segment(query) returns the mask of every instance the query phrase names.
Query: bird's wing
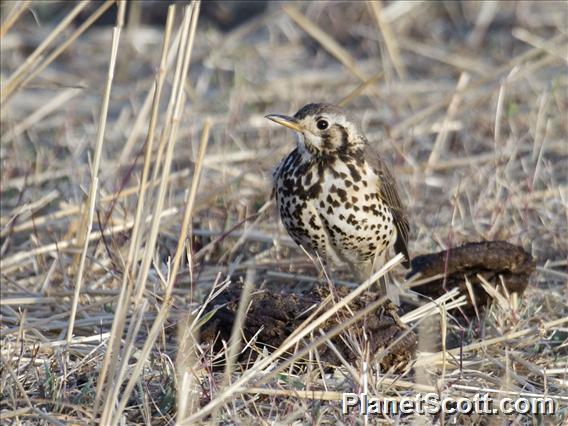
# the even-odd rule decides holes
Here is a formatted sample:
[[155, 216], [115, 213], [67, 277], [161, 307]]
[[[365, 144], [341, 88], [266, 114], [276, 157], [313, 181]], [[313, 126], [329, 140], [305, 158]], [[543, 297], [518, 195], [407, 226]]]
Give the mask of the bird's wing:
[[272, 185], [271, 198], [275, 198], [276, 197], [276, 193], [277, 187], [276, 189], [277, 182], [283, 166], [288, 157], [289, 156], [285, 156], [279, 163], [272, 173]]
[[396, 181], [387, 165], [378, 153], [367, 143], [365, 151], [365, 159], [378, 175], [380, 180], [380, 197], [388, 206], [392, 214], [397, 231], [397, 237], [394, 247], [397, 252], [402, 252], [407, 259], [402, 263], [406, 267], [410, 267], [410, 258], [408, 248], [409, 223], [406, 211], [401, 201]]

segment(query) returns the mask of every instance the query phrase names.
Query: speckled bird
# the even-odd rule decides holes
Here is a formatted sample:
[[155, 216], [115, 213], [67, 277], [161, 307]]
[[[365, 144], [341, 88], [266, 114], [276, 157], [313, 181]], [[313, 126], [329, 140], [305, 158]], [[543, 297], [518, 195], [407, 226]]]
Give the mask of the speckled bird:
[[314, 103], [303, 106], [293, 117], [277, 114], [266, 115], [267, 118], [296, 132], [296, 148], [285, 157], [274, 172], [274, 189], [279, 213], [286, 229], [295, 242], [311, 252], [317, 252], [324, 261], [342, 265], [346, 264], [359, 280], [367, 279], [373, 270], [383, 265], [391, 247], [405, 255], [404, 265], [408, 266], [410, 258], [407, 246], [409, 230], [409, 222], [393, 175], [376, 149], [367, 139], [357, 123], [345, 110], [335, 105]]

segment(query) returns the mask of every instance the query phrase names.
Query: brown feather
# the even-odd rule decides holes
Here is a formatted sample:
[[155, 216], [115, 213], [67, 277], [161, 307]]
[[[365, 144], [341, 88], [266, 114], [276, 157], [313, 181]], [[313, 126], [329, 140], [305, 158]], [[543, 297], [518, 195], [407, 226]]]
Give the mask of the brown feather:
[[402, 203], [400, 198], [396, 181], [387, 165], [380, 156], [368, 142], [365, 148], [365, 159], [380, 177], [380, 195], [382, 199], [388, 206], [392, 214], [397, 231], [397, 237], [394, 247], [396, 252], [402, 252], [406, 258], [403, 264], [406, 268], [410, 267], [410, 256], [408, 250], [409, 223], [406, 211]]

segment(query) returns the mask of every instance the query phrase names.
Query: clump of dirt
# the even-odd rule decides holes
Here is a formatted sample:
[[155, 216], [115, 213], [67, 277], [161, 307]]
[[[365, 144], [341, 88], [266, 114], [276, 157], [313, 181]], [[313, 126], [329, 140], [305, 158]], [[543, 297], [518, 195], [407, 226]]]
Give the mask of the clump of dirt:
[[[468, 304], [463, 311], [473, 314], [473, 305], [465, 283], [466, 276], [471, 284], [477, 306], [481, 308], [491, 303], [492, 297], [484, 290], [478, 274], [503, 293], [500, 276], [508, 293], [523, 293], [535, 268], [535, 261], [529, 254], [519, 247], [503, 241], [486, 241], [475, 243], [469, 243], [447, 250], [414, 257], [408, 279], [419, 273], [422, 280], [441, 274], [441, 277], [414, 288], [418, 292], [434, 299], [457, 287], [468, 296]], [[249, 340], [256, 336], [256, 346], [279, 347], [311, 314], [330, 294], [330, 288], [317, 284], [314, 289], [291, 292], [282, 292], [266, 289], [253, 293], [243, 328], [244, 338]], [[415, 356], [417, 342], [416, 335], [399, 319], [399, 307], [388, 301], [372, 313], [331, 339], [343, 358], [349, 362], [355, 362], [360, 355], [347, 342], [368, 340], [371, 353], [377, 354], [382, 369], [402, 370]], [[202, 327], [201, 340], [222, 348], [222, 341], [228, 341], [236, 318], [242, 292], [242, 285], [236, 285], [220, 295], [211, 306], [212, 318]], [[352, 301], [347, 308], [341, 309], [321, 326], [327, 332], [378, 299], [380, 295], [369, 292]], [[337, 364], [339, 360], [333, 350], [322, 344], [319, 350], [320, 359], [325, 363]], [[332, 296], [337, 300], [347, 296], [349, 290], [344, 287], [335, 287]], [[251, 351], [241, 353], [242, 359], [250, 359]]]
[[470, 294], [466, 286], [466, 278], [471, 283], [476, 305], [481, 308], [491, 303], [493, 299], [485, 290], [477, 275], [481, 276], [503, 294], [503, 284], [509, 294], [514, 293], [522, 294], [528, 285], [530, 276], [535, 270], [536, 264], [532, 256], [520, 247], [503, 241], [482, 241], [484, 242], [469, 243], [443, 251], [418, 256], [412, 259], [410, 271], [406, 278], [411, 278], [420, 272], [420, 280], [442, 274], [441, 277], [414, 288], [415, 291], [432, 298], [436, 298], [442, 295], [447, 291], [457, 287], [462, 293], [467, 295], [468, 301], [466, 311], [470, 312], [473, 308]]
[[[379, 357], [378, 362], [383, 370], [391, 369], [399, 370], [405, 367], [414, 356], [417, 344], [416, 336], [399, 318], [396, 306], [387, 301], [376, 310], [336, 336], [330, 339], [345, 360], [354, 364], [360, 356], [346, 342], [367, 340], [370, 352]], [[253, 293], [243, 328], [244, 338], [248, 340], [257, 335], [256, 340], [257, 346], [277, 347], [311, 315], [313, 308], [320, 305], [331, 292], [327, 287], [317, 286], [314, 290], [300, 293], [278, 293], [266, 290]], [[221, 344], [221, 340], [229, 340], [236, 317], [242, 290], [240, 286], [235, 286], [218, 297], [212, 309], [216, 309], [215, 313], [202, 329], [201, 338], [203, 342]], [[368, 293], [352, 301], [347, 308], [343, 308], [323, 323], [321, 329], [325, 332], [342, 323], [359, 311], [380, 298], [377, 294]], [[318, 350], [319, 357], [324, 364], [337, 365], [339, 360], [336, 354], [327, 345], [322, 345]], [[342, 287], [333, 288], [333, 296], [336, 300], [347, 296], [349, 289]], [[251, 353], [243, 352], [242, 358], [247, 360]]]

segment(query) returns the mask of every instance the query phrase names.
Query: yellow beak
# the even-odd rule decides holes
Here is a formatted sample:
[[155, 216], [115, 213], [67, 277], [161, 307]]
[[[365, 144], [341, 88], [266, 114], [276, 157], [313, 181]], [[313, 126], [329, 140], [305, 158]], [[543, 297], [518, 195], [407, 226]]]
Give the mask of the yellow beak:
[[303, 130], [295, 118], [288, 116], [276, 114], [271, 114], [264, 117], [276, 123], [301, 133]]

